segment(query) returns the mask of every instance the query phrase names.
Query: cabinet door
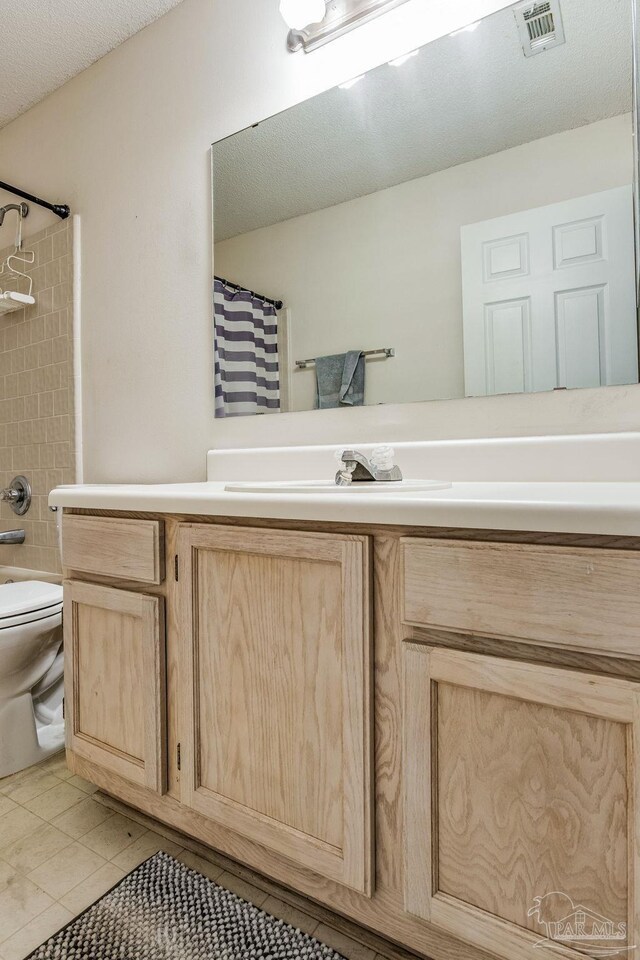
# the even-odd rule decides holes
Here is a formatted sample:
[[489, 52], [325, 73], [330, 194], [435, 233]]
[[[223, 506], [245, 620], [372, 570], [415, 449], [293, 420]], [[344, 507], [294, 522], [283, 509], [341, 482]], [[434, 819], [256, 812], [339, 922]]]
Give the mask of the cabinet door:
[[67, 748], [79, 756], [103, 768], [159, 793], [166, 789], [166, 721], [165, 640], [163, 599], [77, 581], [67, 581], [64, 585], [65, 692], [67, 722]]
[[637, 957], [639, 882], [637, 805], [639, 785], [638, 748], [639, 687], [631, 682], [408, 643], [404, 644], [405, 686], [405, 906], [411, 913], [508, 960], [536, 960], [611, 955]]
[[181, 730], [182, 801], [194, 810], [324, 876], [367, 894], [371, 889], [371, 659], [369, 617], [368, 538], [254, 529], [183, 525], [179, 539], [181, 608], [183, 620], [184, 712]]

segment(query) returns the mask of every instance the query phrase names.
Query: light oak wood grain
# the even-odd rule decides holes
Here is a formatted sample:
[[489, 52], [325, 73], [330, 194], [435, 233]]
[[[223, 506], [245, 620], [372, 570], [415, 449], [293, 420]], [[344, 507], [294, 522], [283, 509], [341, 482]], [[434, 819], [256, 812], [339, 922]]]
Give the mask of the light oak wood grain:
[[538, 933], [540, 929], [534, 916], [527, 916], [535, 896], [556, 890], [616, 921], [627, 920], [626, 725], [568, 710], [447, 683], [437, 683], [438, 827], [438, 890]]
[[166, 701], [164, 607], [162, 599], [75, 581], [64, 581], [65, 692], [67, 719], [67, 747], [79, 755], [161, 794], [166, 787]]
[[182, 800], [191, 807], [255, 838], [327, 876], [366, 892], [371, 890], [371, 710], [368, 542], [362, 538], [201, 528], [186, 525], [179, 535], [183, 608], [190, 622], [184, 626], [183, 662], [186, 676], [195, 678], [190, 693], [185, 690], [185, 711], [181, 740], [183, 753]]
[[[139, 628], [139, 619], [135, 616], [85, 603], [77, 603], [74, 627], [78, 682], [76, 686], [76, 702], [78, 730], [84, 736], [113, 749], [143, 765], [145, 752], [144, 704], [139, 688], [144, 639]], [[121, 703], [114, 703], [113, 696], [115, 690], [122, 699]]]
[[540, 643], [640, 658], [640, 555], [615, 551], [530, 545], [473, 543], [408, 538], [403, 540], [405, 581], [403, 619], [409, 623], [456, 631], [526, 639]]
[[[342, 845], [343, 702], [335, 692], [340, 689], [343, 664], [341, 570], [338, 564], [235, 553], [202, 550], [198, 552], [197, 582], [200, 636], [207, 636], [198, 648], [200, 786], [339, 849]], [[211, 624], [217, 629], [214, 643]], [[212, 696], [212, 678], [217, 678]]]
[[534, 946], [544, 931], [528, 913], [535, 899], [558, 890], [602, 916], [628, 924], [630, 943], [636, 943], [638, 828], [634, 815], [638, 787], [634, 753], [629, 751], [637, 736], [638, 686], [630, 682], [405, 643], [405, 806], [407, 827], [405, 892], [407, 910], [457, 935], [515, 960], [576, 955], [566, 945]]
[[144, 583], [159, 584], [164, 577], [163, 523], [158, 520], [68, 515], [65, 510], [62, 522], [62, 565], [69, 570]]
[[532, 664], [538, 663], [633, 680], [640, 681], [640, 660], [582, 651], [574, 648], [554, 648], [524, 641], [517, 641], [505, 638], [485, 637], [478, 634], [457, 632], [405, 626], [403, 632], [403, 640], [434, 646], [523, 661]]
[[228, 517], [220, 515], [168, 514], [139, 511], [124, 511], [70, 508], [65, 508], [65, 513], [76, 516], [97, 516], [138, 519], [164, 519], [168, 517], [180, 523], [195, 523], [216, 526], [304, 531], [376, 536], [390, 538], [416, 537], [437, 539], [464, 541], [573, 546], [622, 550], [640, 552], [640, 537], [613, 535], [561, 533], [555, 532], [499, 530], [451, 527], [352, 523], [347, 520], [334, 521], [292, 520], [285, 518], [272, 519], [255, 517]]
[[[145, 584], [145, 592], [167, 600], [167, 669], [170, 794], [161, 795], [106, 766], [101, 757], [93, 761], [70, 750], [68, 756], [73, 770], [127, 802], [261, 872], [434, 960], [543, 960], [535, 932], [437, 890], [433, 897], [431, 920], [406, 910], [406, 831], [411, 829], [411, 819], [404, 814], [403, 797], [408, 757], [401, 734], [404, 710], [401, 678], [406, 640], [424, 648], [434, 644], [444, 648], [483, 649], [492, 663], [511, 656], [514, 661], [529, 661], [533, 670], [550, 663], [637, 679], [640, 663], [609, 650], [604, 657], [595, 649], [532, 642], [529, 637], [513, 639], [492, 630], [481, 632], [403, 623], [402, 536], [454, 541], [456, 547], [475, 540], [482, 548], [493, 543], [501, 549], [513, 541], [570, 547], [581, 553], [614, 551], [619, 558], [637, 558], [639, 542], [633, 538], [409, 528], [269, 520], [149, 514], [73, 511], [73, 515], [160, 521], [165, 530], [168, 579], [161, 585]], [[213, 818], [180, 802], [185, 777], [189, 776], [184, 749], [185, 689], [189, 698], [191, 667], [183, 656], [185, 614], [177, 601], [184, 601], [184, 562], [180, 584], [173, 580], [173, 562], [180, 523], [196, 524], [214, 536], [223, 528], [226, 548], [239, 536], [252, 540], [256, 534], [275, 532], [277, 536], [260, 555], [266, 564], [281, 535], [320, 532], [358, 539], [372, 533], [375, 678], [375, 879], [371, 896], [326, 875], [281, 844], [281, 833], [274, 844], [254, 818], [252, 832], [225, 816]], [[606, 723], [625, 725], [629, 788], [626, 806], [629, 918], [637, 901], [638, 845], [635, 799], [640, 789], [637, 722], [627, 722], [637, 707]], [[435, 890], [438, 880], [437, 820], [432, 855], [428, 860], [428, 877]], [[425, 788], [435, 816], [438, 809], [438, 776], [425, 778]], [[487, 683], [471, 669], [465, 691], [482, 690]], [[433, 709], [426, 729], [428, 737], [437, 731], [437, 709]], [[582, 955], [559, 947], [552, 956], [576, 959]], [[176, 749], [182, 738], [182, 771], [177, 770]], [[110, 578], [94, 573], [85, 575], [108, 585]], [[113, 580], [113, 585], [124, 584], [137, 591], [135, 581]], [[584, 688], [581, 695], [588, 704], [591, 687]], [[437, 770], [437, 749], [430, 765]], [[429, 700], [437, 708], [437, 696]]]

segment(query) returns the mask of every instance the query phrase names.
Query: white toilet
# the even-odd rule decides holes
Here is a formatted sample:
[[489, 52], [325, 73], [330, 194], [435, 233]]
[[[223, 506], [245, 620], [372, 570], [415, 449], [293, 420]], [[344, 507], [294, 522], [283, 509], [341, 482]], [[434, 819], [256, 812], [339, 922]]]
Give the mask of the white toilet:
[[62, 623], [62, 586], [38, 581], [26, 581], [0, 585], [0, 778], [30, 766], [61, 750], [64, 745]]

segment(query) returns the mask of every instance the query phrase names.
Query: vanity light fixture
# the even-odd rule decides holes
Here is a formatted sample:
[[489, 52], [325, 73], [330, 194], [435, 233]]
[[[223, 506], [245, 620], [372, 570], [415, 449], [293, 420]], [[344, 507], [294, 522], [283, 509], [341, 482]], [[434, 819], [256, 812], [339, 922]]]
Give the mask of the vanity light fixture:
[[407, 0], [280, 0], [280, 11], [290, 30], [287, 42], [288, 48], [292, 53], [302, 49], [308, 52], [334, 39], [396, 7], [407, 2]]
[[420, 50], [416, 49], [408, 53], [399, 57], [389, 61], [389, 65], [396, 67], [400, 67], [412, 58], [418, 55], [419, 51]]
[[339, 89], [346, 90], [350, 89], [362, 80], [363, 80], [365, 75], [362, 74], [339, 85]]

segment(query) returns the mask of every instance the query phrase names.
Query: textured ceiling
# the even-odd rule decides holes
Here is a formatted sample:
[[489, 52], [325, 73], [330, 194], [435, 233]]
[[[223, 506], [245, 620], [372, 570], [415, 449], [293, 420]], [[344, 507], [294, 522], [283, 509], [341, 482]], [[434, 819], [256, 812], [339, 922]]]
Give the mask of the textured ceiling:
[[215, 235], [217, 241], [329, 206], [533, 140], [631, 110], [631, 0], [560, 0], [567, 43], [530, 58], [524, 58], [512, 9], [508, 8], [482, 21], [476, 30], [433, 41], [401, 67], [380, 66], [350, 90], [333, 89], [213, 146]]
[[0, 128], [134, 34], [178, 4], [179, 0], [70, 0], [1, 0], [0, 93]]

